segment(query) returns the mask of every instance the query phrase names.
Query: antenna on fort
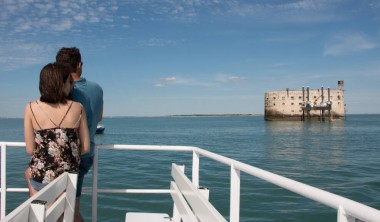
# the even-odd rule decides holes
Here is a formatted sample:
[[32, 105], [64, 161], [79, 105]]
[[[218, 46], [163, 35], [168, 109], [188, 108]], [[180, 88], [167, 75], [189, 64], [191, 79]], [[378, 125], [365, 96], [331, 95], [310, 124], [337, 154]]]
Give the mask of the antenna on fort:
[[344, 82], [343, 80], [339, 80], [338, 83], [338, 88], [339, 90], [343, 90]]
[[302, 106], [305, 106], [305, 95], [304, 86], [302, 86], [302, 99], [303, 103]]
[[323, 105], [324, 101], [324, 93], [323, 89], [324, 89], [322, 84], [321, 89], [321, 105]]

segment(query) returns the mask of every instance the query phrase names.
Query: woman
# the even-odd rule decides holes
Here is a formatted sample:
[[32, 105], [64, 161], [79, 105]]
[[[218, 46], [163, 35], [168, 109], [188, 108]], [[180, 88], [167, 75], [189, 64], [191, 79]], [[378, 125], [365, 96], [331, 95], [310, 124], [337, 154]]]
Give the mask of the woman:
[[29, 166], [25, 172], [29, 172], [29, 182], [28, 184], [30, 197], [60, 175], [65, 171], [72, 172], [78, 172], [78, 168], [80, 161], [80, 155], [89, 152], [90, 146], [88, 129], [86, 119], [86, 115], [81, 104], [68, 99], [72, 87], [73, 81], [71, 77], [70, 71], [65, 65], [57, 63], [49, 63], [41, 70], [39, 86], [40, 94], [40, 99], [36, 101], [28, 103], [25, 107], [24, 120], [24, 132], [26, 147], [26, 151], [31, 157]]

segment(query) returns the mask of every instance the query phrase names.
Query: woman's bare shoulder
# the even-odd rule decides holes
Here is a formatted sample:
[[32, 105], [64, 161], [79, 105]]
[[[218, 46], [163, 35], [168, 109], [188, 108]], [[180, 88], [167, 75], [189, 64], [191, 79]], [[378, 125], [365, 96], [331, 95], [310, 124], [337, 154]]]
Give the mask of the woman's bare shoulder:
[[26, 104], [24, 108], [25, 111], [30, 111], [31, 107], [33, 109], [37, 104], [37, 100], [33, 101], [31, 101], [27, 103]]
[[79, 110], [83, 109], [83, 107], [81, 103], [75, 101], [70, 101], [70, 104], [72, 102], [72, 109]]
[[73, 103], [72, 106], [77, 108], [80, 107], [78, 108], [82, 107], [82, 104], [78, 102], [74, 101], [71, 102]]

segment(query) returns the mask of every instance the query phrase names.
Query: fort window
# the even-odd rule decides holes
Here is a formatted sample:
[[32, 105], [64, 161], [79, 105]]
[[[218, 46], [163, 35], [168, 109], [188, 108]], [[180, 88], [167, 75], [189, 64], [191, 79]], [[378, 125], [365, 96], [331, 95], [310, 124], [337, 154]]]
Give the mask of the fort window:
[[282, 103], [283, 106], [285, 106], [285, 103]]
[[303, 97], [299, 96], [299, 100], [300, 99]]
[[302, 103], [299, 103], [299, 105], [302, 105]]
[[282, 100], [285, 100], [285, 97], [282, 97]]
[[273, 103], [273, 107], [274, 106], [277, 104]]
[[294, 112], [294, 110], [291, 110], [291, 112]]
[[294, 105], [294, 103], [291, 103], [291, 105]]
[[317, 98], [315, 95], [314, 98]]
[[276, 98], [277, 97], [273, 97], [274, 101]]
[[294, 96], [291, 96], [291, 99], [294, 100]]
[[339, 101], [341, 99], [340, 95], [338, 95], [337, 98]]

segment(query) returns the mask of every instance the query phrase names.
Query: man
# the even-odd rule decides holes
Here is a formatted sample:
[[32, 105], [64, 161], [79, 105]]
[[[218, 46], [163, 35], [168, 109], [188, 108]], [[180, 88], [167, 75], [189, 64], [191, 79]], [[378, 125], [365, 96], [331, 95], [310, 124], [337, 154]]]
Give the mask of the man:
[[103, 90], [97, 83], [89, 81], [81, 76], [83, 64], [81, 57], [80, 51], [77, 47], [67, 48], [63, 47], [58, 52], [56, 56], [56, 62], [67, 64], [70, 68], [72, 77], [75, 82], [71, 95], [73, 100], [80, 103], [84, 106], [87, 117], [87, 121], [90, 137], [90, 152], [81, 156], [81, 161], [79, 166], [79, 170], [77, 188], [75, 215], [74, 221], [84, 221], [80, 213], [79, 208], [84, 176], [89, 170], [93, 164], [93, 161], [95, 145], [94, 137], [98, 122], [102, 121], [103, 113]]

